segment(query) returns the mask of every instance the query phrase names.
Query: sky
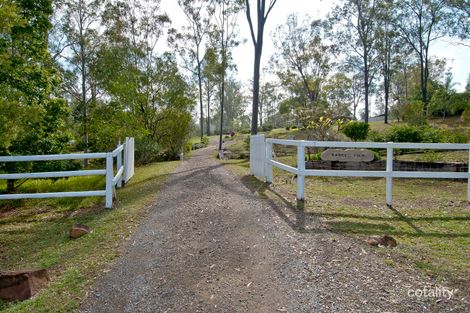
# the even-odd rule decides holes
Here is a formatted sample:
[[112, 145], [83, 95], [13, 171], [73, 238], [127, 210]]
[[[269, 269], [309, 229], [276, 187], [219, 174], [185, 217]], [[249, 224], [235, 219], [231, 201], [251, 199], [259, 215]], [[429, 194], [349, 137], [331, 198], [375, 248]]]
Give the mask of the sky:
[[[265, 36], [262, 59], [262, 67], [267, 65], [270, 57], [275, 52], [272, 42], [270, 34], [278, 25], [285, 23], [289, 15], [293, 13], [298, 13], [302, 15], [308, 15], [315, 19], [324, 19], [336, 1], [320, 0], [278, 0], [269, 17], [265, 29]], [[430, 47], [431, 54], [440, 58], [446, 58], [448, 66], [452, 69], [454, 82], [458, 83], [454, 88], [459, 91], [464, 90], [468, 76], [470, 72], [470, 48], [465, 46], [452, 44], [449, 40], [441, 40]], [[238, 69], [237, 77], [245, 84], [251, 80], [253, 75], [253, 68], [254, 50], [250, 35], [248, 23], [244, 13], [238, 17], [239, 35], [239, 39], [246, 39], [245, 43], [234, 49], [233, 53], [234, 61]], [[178, 28], [186, 24], [186, 19], [176, 0], [162, 0], [161, 7], [170, 17], [173, 23], [173, 27]]]

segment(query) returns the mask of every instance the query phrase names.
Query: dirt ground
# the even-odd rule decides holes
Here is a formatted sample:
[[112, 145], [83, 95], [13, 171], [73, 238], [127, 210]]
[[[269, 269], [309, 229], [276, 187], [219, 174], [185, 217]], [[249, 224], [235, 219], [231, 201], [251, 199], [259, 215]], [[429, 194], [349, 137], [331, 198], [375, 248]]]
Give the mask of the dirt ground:
[[307, 233], [298, 230], [295, 226], [304, 217], [300, 211], [285, 205], [280, 206], [259, 197], [238, 177], [233, 174], [212, 156], [214, 147], [210, 147], [198, 151], [175, 171], [161, 191], [151, 212], [123, 249], [122, 254], [105, 275], [98, 278], [79, 312], [465, 312], [461, 302], [455, 297], [449, 301], [438, 298], [411, 297], [408, 292], [436, 286], [430, 279], [412, 270], [387, 265], [382, 258], [350, 238], [328, 232], [318, 221], [308, 220], [315, 230]]

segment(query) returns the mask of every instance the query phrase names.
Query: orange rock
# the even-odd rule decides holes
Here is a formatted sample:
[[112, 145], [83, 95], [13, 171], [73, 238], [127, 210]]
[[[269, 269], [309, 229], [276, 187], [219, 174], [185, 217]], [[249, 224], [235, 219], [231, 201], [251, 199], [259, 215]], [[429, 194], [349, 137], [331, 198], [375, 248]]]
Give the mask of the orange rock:
[[90, 233], [91, 229], [88, 226], [79, 224], [74, 224], [70, 232], [70, 238], [75, 239], [76, 239], [86, 234]]
[[41, 289], [46, 286], [49, 280], [46, 269], [41, 269], [39, 270], [29, 270], [9, 272], [0, 272], [0, 298], [6, 300], [25, 300], [30, 298], [36, 294]]

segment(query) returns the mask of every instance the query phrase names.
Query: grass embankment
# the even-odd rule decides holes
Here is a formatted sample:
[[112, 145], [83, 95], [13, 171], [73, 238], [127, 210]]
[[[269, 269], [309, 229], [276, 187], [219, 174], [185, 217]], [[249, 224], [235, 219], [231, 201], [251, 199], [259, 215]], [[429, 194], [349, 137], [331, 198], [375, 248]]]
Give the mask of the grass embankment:
[[[299, 211], [295, 206], [296, 183], [292, 176], [278, 169], [274, 169], [274, 185], [270, 187], [249, 175], [249, 161], [226, 161], [232, 170], [237, 173], [251, 190], [278, 202], [284, 208], [288, 206], [293, 213], [283, 217], [301, 233], [314, 233], [318, 230], [308, 223], [308, 216], [319, 218], [324, 226], [333, 232], [350, 236], [354, 242], [382, 256], [385, 263], [390, 266], [411, 266], [419, 269], [431, 276], [444, 286], [453, 285], [460, 289], [459, 295], [464, 296], [470, 292], [470, 210], [466, 200], [467, 182], [445, 180], [395, 179], [393, 187], [393, 208], [388, 208], [385, 204], [385, 179], [339, 178], [306, 178], [306, 200], [304, 211]], [[399, 245], [392, 250], [369, 247], [364, 241], [369, 235], [389, 234], [396, 238]], [[278, 158], [285, 163], [294, 163], [292, 157]]]
[[[118, 256], [120, 246], [129, 236], [151, 206], [157, 199], [156, 194], [168, 175], [176, 168], [179, 162], [164, 162], [136, 168], [135, 177], [123, 188], [118, 190], [115, 209], [104, 209], [104, 198], [64, 199], [27, 200], [0, 203], [0, 270], [14, 270], [32, 268], [47, 268], [51, 279], [49, 286], [32, 299], [19, 303], [0, 302], [0, 312], [69, 312], [75, 309], [84, 297], [94, 278], [105, 270], [107, 265]], [[55, 182], [40, 180], [26, 182], [21, 188], [21, 192], [37, 192], [91, 190], [104, 189], [104, 177], [78, 178], [62, 179]], [[86, 224], [93, 229], [92, 233], [75, 240], [69, 239], [69, 230], [74, 223]], [[5, 185], [0, 185], [0, 190], [4, 189]]]

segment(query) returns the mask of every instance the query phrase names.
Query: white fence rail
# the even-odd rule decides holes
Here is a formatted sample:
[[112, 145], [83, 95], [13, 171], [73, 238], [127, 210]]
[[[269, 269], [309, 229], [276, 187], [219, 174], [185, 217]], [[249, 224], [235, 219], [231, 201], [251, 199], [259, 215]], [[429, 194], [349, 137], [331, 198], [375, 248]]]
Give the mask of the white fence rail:
[[[266, 182], [272, 183], [273, 179], [273, 166], [297, 175], [297, 200], [305, 200], [304, 187], [305, 176], [343, 177], [382, 177], [386, 179], [386, 204], [392, 206], [392, 196], [393, 178], [434, 178], [467, 179], [467, 199], [470, 203], [470, 165], [467, 172], [437, 172], [415, 171], [393, 171], [393, 161], [394, 149], [425, 149], [448, 150], [469, 150], [469, 164], [470, 162], [470, 144], [430, 143], [402, 143], [350, 142], [316, 141], [291, 140], [264, 138], [264, 135], [258, 135], [263, 137], [251, 138], [251, 145], [255, 144], [259, 146], [264, 146], [264, 153], [257, 149], [250, 147], [250, 152], [258, 153], [255, 157], [250, 154], [250, 170], [252, 175], [264, 177]], [[378, 148], [387, 150], [386, 169], [384, 171], [342, 170], [309, 170], [305, 169], [305, 147], [338, 148]], [[273, 144], [297, 147], [297, 167], [293, 167], [272, 159]], [[264, 158], [264, 167], [260, 167], [259, 158]]]
[[[27, 199], [52, 198], [79, 197], [85, 197], [104, 196], [106, 200], [106, 208], [111, 208], [113, 204], [113, 196], [116, 188], [122, 187], [123, 182], [126, 183], [134, 175], [134, 138], [126, 138], [126, 143], [118, 146], [113, 152], [101, 153], [67, 154], [24, 156], [0, 156], [0, 162], [21, 162], [44, 161], [67, 160], [100, 159], [106, 159], [106, 169], [69, 171], [26, 173], [0, 174], [0, 180], [18, 179], [55, 178], [86, 176], [106, 176], [106, 185], [105, 190], [47, 193], [11, 194], [0, 194], [0, 200]], [[116, 174], [114, 171], [114, 159], [116, 159]]]

